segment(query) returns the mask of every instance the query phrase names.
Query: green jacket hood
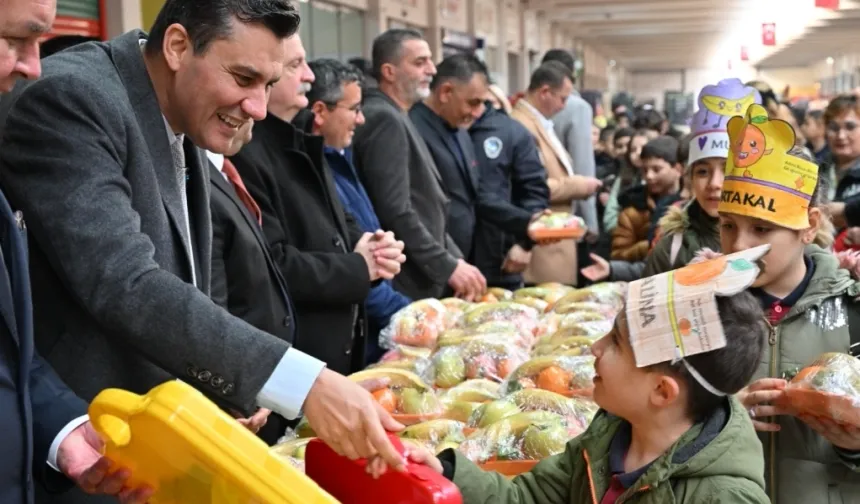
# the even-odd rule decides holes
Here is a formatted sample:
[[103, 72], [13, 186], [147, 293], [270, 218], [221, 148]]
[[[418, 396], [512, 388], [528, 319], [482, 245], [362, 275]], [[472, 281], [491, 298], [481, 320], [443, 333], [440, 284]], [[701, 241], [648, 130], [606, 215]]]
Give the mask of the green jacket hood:
[[852, 297], [860, 296], [860, 282], [854, 280], [847, 270], [840, 268], [838, 260], [831, 252], [814, 245], [809, 245], [806, 249], [806, 255], [815, 263], [815, 270], [807, 288], [801, 298], [796, 304], [792, 312], [802, 312], [811, 307], [817, 306], [827, 299], [838, 296], [845, 295]]
[[[703, 423], [697, 424], [681, 437], [663, 456], [656, 460], [635, 485], [640, 488], [647, 486], [653, 489], [665, 484], [682, 479], [701, 479], [719, 477], [743, 479], [764, 488], [764, 464], [762, 447], [747, 413], [738, 401], [731, 397], [725, 401], [723, 407]], [[592, 424], [588, 437], [582, 440], [582, 446], [589, 454], [608, 453], [611, 440], [623, 421], [602, 411]]]

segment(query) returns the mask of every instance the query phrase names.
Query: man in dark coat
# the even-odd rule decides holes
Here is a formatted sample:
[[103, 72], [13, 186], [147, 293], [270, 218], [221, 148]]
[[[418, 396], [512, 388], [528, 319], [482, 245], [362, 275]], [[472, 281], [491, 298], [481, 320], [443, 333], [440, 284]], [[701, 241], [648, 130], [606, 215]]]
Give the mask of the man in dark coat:
[[[304, 60], [304, 52], [298, 35], [287, 40], [288, 52], [299, 63], [272, 88], [267, 117], [255, 126], [252, 140], [232, 160], [252, 196], [261, 209], [263, 229], [274, 258], [290, 287], [290, 294], [296, 306], [297, 324], [296, 347], [325, 362], [329, 368], [348, 374], [363, 368], [366, 324], [364, 304], [373, 283], [382, 278], [390, 279], [399, 271], [402, 247], [388, 235], [363, 233], [352, 217], [345, 214], [337, 196], [330, 171], [325, 163], [323, 137], [309, 134], [314, 114], [306, 109], [307, 99], [301, 90], [314, 79]], [[289, 60], [285, 66], [289, 69], [295, 65]]]
[[511, 204], [510, 197], [500, 198], [498, 191], [492, 188], [492, 180], [481, 190], [481, 167], [475, 152], [474, 144], [467, 129], [484, 111], [484, 99], [487, 93], [488, 77], [486, 67], [472, 55], [458, 54], [446, 58], [438, 67], [438, 71], [432, 83], [430, 97], [414, 106], [410, 112], [410, 117], [426, 143], [444, 182], [444, 186], [451, 200], [448, 220], [449, 232], [466, 258], [471, 262], [476, 262], [475, 234], [477, 222], [482, 221], [516, 236], [518, 240], [528, 240], [528, 227], [535, 213]]
[[[201, 148], [226, 153], [244, 123], [264, 117], [268, 87], [283, 73], [284, 38], [297, 30], [298, 14], [287, 0], [193, 0], [166, 0], [149, 36], [137, 29], [106, 43], [85, 43], [44, 60], [44, 77], [5, 96], [0, 103], [0, 181], [13, 206], [27, 215], [36, 347], [74, 392], [87, 401], [106, 388], [121, 388], [140, 394], [177, 376], [218, 401], [248, 417], [262, 406], [294, 419], [302, 410], [315, 432], [344, 454], [368, 456], [380, 451], [396, 465], [401, 461], [383, 432], [398, 426], [364, 389], [281, 339], [264, 332], [229, 314], [210, 300], [211, 227], [209, 174]], [[85, 495], [64, 493], [63, 502], [87, 502]], [[373, 439], [352, 442], [357, 429]]]
[[355, 166], [384, 228], [392, 231], [407, 245], [405, 250], [409, 259], [394, 282], [395, 289], [414, 299], [442, 296], [448, 288], [467, 298], [477, 298], [486, 290], [486, 282], [478, 269], [466, 262], [462, 253], [449, 235], [448, 218], [449, 201], [442, 178], [424, 142], [407, 115], [409, 108], [429, 94], [429, 85], [435, 70], [429, 46], [419, 33], [411, 30], [392, 29], [378, 36], [373, 42], [373, 70], [379, 87], [364, 91], [363, 110], [367, 122], [356, 131], [353, 146]]
[[[506, 210], [515, 216], [518, 212], [522, 221], [549, 208], [549, 192], [546, 181], [546, 174], [540, 159], [534, 139], [526, 128], [503, 112], [487, 104], [485, 112], [469, 129], [480, 172], [479, 192], [486, 193], [484, 197], [500, 203], [507, 202], [512, 206]], [[528, 236], [524, 227], [514, 227], [510, 233], [489, 220], [478, 218], [475, 234], [475, 263], [487, 277], [488, 285], [512, 289], [521, 288], [523, 281], [521, 273], [529, 264], [531, 247], [534, 243]], [[497, 212], [490, 212], [494, 216], [502, 215]]]

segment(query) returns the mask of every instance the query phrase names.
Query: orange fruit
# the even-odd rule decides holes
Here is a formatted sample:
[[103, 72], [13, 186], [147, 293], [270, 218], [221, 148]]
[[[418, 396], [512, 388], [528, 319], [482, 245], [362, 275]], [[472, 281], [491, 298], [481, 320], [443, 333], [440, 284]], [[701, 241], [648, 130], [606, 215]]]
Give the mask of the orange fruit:
[[515, 363], [507, 358], [503, 358], [499, 360], [497, 368], [499, 378], [505, 378], [511, 374], [516, 368]]
[[539, 374], [536, 383], [537, 387], [542, 389], [547, 390], [561, 394], [564, 394], [570, 390], [570, 385], [572, 377], [571, 373], [558, 366], [553, 365], [543, 369]]
[[791, 381], [791, 383], [800, 383], [805, 381], [815, 375], [821, 368], [820, 366], [809, 366], [799, 371]]
[[466, 365], [466, 379], [472, 379], [483, 378], [485, 377], [490, 378], [497, 377], [498, 369], [491, 355], [485, 354], [481, 354], [467, 360]]
[[674, 272], [675, 281], [680, 285], [689, 286], [699, 285], [714, 279], [722, 273], [727, 265], [727, 261], [725, 255], [705, 262], [692, 264], [679, 269]]
[[383, 388], [372, 393], [374, 398], [384, 409], [390, 413], [393, 413], [397, 408], [398, 399], [395, 393], [390, 388]]

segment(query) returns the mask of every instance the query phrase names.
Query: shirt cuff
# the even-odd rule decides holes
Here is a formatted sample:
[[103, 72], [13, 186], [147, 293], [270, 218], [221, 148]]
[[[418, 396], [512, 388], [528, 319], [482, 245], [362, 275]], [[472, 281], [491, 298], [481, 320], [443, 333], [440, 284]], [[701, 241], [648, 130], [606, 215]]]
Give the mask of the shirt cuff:
[[89, 421], [89, 417], [87, 415], [83, 415], [69, 422], [55, 437], [49, 449], [47, 464], [56, 471], [60, 472], [57, 463], [57, 459], [59, 447], [69, 434], [77, 428], [88, 421]]
[[291, 347], [285, 354], [257, 396], [257, 403], [259, 407], [270, 409], [291, 420], [300, 416], [306, 398], [312, 386], [322, 370], [326, 367], [325, 363]]

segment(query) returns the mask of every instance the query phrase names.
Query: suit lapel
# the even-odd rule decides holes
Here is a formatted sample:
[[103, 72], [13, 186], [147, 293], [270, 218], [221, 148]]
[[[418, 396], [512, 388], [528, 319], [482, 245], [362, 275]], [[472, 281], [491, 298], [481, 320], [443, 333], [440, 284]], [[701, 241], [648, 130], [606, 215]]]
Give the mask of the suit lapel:
[[269, 252], [267, 241], [263, 235], [261, 227], [242, 202], [238, 198], [234, 188], [231, 183], [226, 180], [222, 174], [211, 162], [207, 162], [208, 166], [209, 178], [214, 188], [227, 196], [230, 201], [235, 205], [238, 211], [253, 234], [266, 259], [268, 268], [277, 280], [282, 297], [290, 313], [292, 313], [292, 311], [286, 283]]
[[[139, 30], [134, 30], [119, 37], [111, 47], [112, 59], [124, 84], [142, 134], [146, 140], [149, 155], [160, 190], [161, 198], [170, 222], [180, 241], [189, 265], [193, 264], [194, 260], [188, 246], [189, 240], [187, 234], [182, 201], [164, 120], [151, 80], [145, 66], [139, 40], [146, 38], [146, 34]], [[186, 156], [186, 165], [191, 164], [191, 160]], [[198, 275], [204, 272], [194, 270]]]
[[455, 133], [446, 128], [441, 118], [439, 117], [422, 102], [416, 105], [424, 121], [435, 131], [451, 154], [466, 181], [473, 184], [473, 179], [470, 167], [463, 163], [469, 163], [465, 148], [461, 145], [456, 144], [458, 141], [459, 131]]
[[559, 147], [557, 143], [553, 141], [542, 125], [538, 117], [536, 117], [534, 112], [520, 102], [518, 102], [517, 107], [533, 124], [534, 129], [536, 130], [542, 141], [549, 145], [552, 150], [555, 154], [559, 162], [565, 169], [568, 173], [572, 173], [569, 156], [567, 152], [559, 149]]
[[187, 188], [190, 225], [195, 241], [196, 273], [199, 288], [208, 295], [211, 290], [211, 259], [212, 237], [212, 224], [210, 202], [210, 185], [208, 179], [208, 161], [203, 150], [195, 147], [189, 142], [187, 146], [187, 153], [186, 158], [190, 177]]
[[[16, 244], [17, 237], [13, 234], [18, 232], [15, 217], [4, 197], [0, 193], [0, 208], [2, 223], [2, 230], [0, 248], [0, 313], [16, 345], [20, 345], [17, 320], [15, 314], [12, 280], [9, 269], [13, 267], [11, 261]], [[24, 272], [28, 271], [25, 265]], [[23, 257], [27, 257], [25, 251]]]

